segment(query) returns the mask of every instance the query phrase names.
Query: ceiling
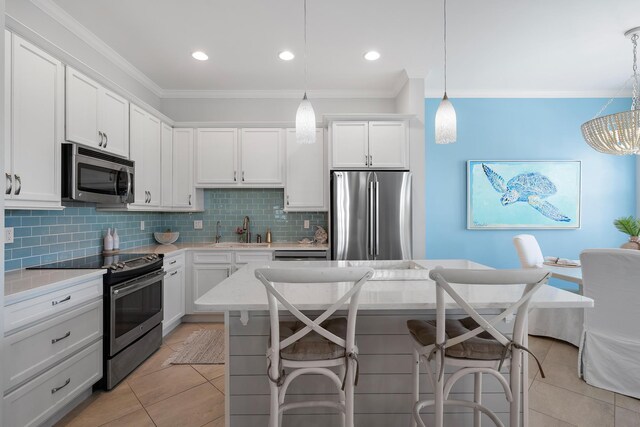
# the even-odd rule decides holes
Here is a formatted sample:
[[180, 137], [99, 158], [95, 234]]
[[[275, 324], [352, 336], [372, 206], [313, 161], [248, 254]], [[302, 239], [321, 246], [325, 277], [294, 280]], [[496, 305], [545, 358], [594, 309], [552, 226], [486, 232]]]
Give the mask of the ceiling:
[[[52, 0], [160, 87], [164, 96], [178, 95], [183, 91], [286, 91], [304, 89], [303, 34], [303, 0]], [[617, 92], [631, 73], [631, 42], [622, 36], [626, 30], [640, 25], [640, 0], [543, 0], [531, 1], [495, 0], [449, 0], [448, 5], [448, 90], [450, 97], [477, 96], [607, 96]], [[442, 23], [443, 4], [440, 0], [308, 0], [308, 88], [318, 95], [323, 93], [395, 94], [405, 71], [411, 77], [426, 77], [426, 93], [434, 95], [441, 91], [443, 74]], [[277, 53], [287, 48], [298, 56], [290, 63], [278, 60]], [[363, 54], [373, 48], [383, 55], [376, 63], [363, 60]], [[189, 56], [195, 50], [204, 50], [209, 56], [209, 61], [199, 62]]]

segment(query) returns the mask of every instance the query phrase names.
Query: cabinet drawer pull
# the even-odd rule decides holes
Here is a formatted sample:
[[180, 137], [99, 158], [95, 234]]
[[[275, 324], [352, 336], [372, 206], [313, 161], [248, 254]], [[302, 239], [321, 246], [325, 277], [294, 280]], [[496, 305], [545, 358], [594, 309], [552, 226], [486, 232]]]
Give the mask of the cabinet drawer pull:
[[245, 173], [246, 172], [242, 171], [242, 180], [244, 183], [245, 179]]
[[21, 179], [19, 175], [15, 174], [14, 177], [15, 177], [16, 185], [15, 195], [19, 195], [21, 191]]
[[235, 183], [237, 180], [237, 171], [234, 171], [234, 175], [233, 179]]
[[174, 260], [172, 261], [168, 264], [172, 265], [178, 262], [176, 261], [178, 260]]
[[171, 273], [170, 276], [173, 276], [177, 274], [178, 272], [179, 271], [175, 271]]
[[192, 196], [190, 193], [188, 197], [188, 203], [190, 207], [192, 204], [191, 200]]
[[13, 185], [13, 182], [11, 174], [7, 173], [5, 173], [6, 177], [6, 182], [7, 182], [5, 194], [11, 194], [12, 189]]
[[71, 335], [71, 331], [68, 331], [64, 336], [57, 338], [52, 339], [51, 342], [53, 344], [54, 344], [67, 338]]
[[103, 141], [104, 139], [103, 134], [100, 130], [98, 133], [100, 139], [99, 143], [99, 147], [102, 147]]
[[70, 295], [65, 298], [61, 300], [57, 301], [52, 301], [52, 306], [58, 305], [58, 304], [69, 301], [71, 298], [71, 296]]
[[64, 388], [68, 385], [69, 385], [71, 379], [69, 377], [62, 386], [56, 387], [52, 389], [51, 388], [51, 393], [54, 394], [60, 390]]
[[108, 143], [108, 135], [105, 133], [103, 133], [105, 140], [103, 146], [103, 148], [106, 148]]

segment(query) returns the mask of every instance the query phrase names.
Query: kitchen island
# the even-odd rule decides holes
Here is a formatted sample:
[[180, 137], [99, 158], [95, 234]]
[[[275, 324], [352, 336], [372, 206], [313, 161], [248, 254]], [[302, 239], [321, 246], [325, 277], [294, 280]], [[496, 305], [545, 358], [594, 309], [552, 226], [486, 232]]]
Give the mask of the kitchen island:
[[[265, 267], [297, 268], [329, 266], [338, 268], [353, 265], [368, 265], [377, 270], [373, 280], [366, 284], [361, 292], [356, 333], [356, 340], [359, 348], [360, 380], [355, 392], [355, 421], [358, 426], [390, 426], [409, 425], [412, 404], [411, 391], [412, 346], [406, 326], [408, 318], [435, 318], [435, 283], [428, 278], [428, 270], [437, 266], [473, 269], [486, 267], [467, 260], [426, 260], [407, 262], [372, 261], [278, 262], [248, 264], [194, 302], [201, 311], [225, 312], [227, 349], [226, 392], [226, 425], [236, 427], [268, 425], [269, 393], [265, 356], [269, 334], [269, 317], [266, 292], [262, 284], [254, 276], [255, 269]], [[476, 286], [460, 292], [474, 308], [483, 314], [496, 314], [520, 298], [524, 285], [506, 286]], [[340, 285], [310, 285], [284, 285], [279, 290], [299, 309], [311, 312], [328, 308], [344, 292]], [[543, 308], [593, 307], [593, 301], [588, 298], [545, 285], [533, 298], [531, 306]], [[308, 376], [295, 380], [287, 394], [287, 400], [306, 399], [313, 393], [319, 399], [336, 396], [335, 387], [325, 378]], [[284, 418], [283, 426], [328, 426], [339, 425], [337, 416], [323, 408], [308, 408], [289, 412]], [[507, 424], [509, 407], [499, 384], [494, 378], [487, 376], [484, 385], [483, 401]], [[472, 425], [472, 412], [463, 408], [446, 407], [445, 425]], [[471, 377], [458, 381], [452, 390], [453, 398], [470, 399], [473, 389]], [[523, 391], [524, 425], [527, 425], [527, 386]], [[449, 299], [448, 316], [463, 315]], [[420, 382], [424, 399], [430, 389], [424, 375]], [[527, 357], [522, 377], [527, 381]], [[502, 322], [504, 330], [511, 328], [512, 324]]]

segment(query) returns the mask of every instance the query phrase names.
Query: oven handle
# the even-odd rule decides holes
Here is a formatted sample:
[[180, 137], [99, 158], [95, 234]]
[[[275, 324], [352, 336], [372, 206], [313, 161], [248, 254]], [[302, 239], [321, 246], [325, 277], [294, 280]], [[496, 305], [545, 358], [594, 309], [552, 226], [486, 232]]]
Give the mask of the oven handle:
[[155, 272], [133, 280], [125, 283], [124, 284], [114, 288], [111, 291], [111, 296], [112, 300], [115, 300], [125, 296], [147, 286], [152, 283], [156, 282], [159, 277], [163, 277], [166, 273], [162, 270]]

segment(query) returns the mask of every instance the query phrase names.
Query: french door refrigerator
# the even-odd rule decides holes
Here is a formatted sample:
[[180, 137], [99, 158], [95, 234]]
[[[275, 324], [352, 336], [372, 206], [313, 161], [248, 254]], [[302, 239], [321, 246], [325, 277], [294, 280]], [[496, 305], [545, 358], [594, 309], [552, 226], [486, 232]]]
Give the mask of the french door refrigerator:
[[331, 256], [333, 260], [407, 260], [412, 258], [412, 211], [411, 196], [412, 176], [410, 172], [402, 171], [333, 171], [331, 175]]

